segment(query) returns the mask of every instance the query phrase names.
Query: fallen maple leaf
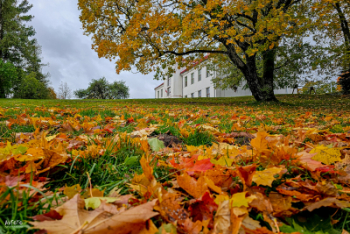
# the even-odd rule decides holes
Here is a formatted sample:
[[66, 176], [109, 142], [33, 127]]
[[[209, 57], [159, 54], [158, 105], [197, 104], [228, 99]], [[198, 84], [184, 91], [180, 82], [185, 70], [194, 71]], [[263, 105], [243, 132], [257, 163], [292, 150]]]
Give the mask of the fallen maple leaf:
[[246, 197], [247, 192], [240, 192], [242, 193], [237, 193], [233, 194], [230, 200], [230, 207], [242, 207], [242, 206], [246, 207], [250, 206], [248, 204], [255, 199], [255, 196]]
[[317, 202], [311, 204], [305, 207], [304, 208], [305, 211], [306, 209], [311, 212], [312, 211], [321, 207], [333, 207], [342, 208], [346, 208], [350, 207], [350, 202], [346, 201], [342, 201], [337, 199], [333, 197], [330, 197], [326, 198]]
[[[272, 182], [277, 179], [280, 175], [280, 174], [283, 169], [284, 168], [275, 167], [271, 167], [273, 168], [269, 168], [262, 171], [255, 171], [253, 175], [252, 181], [256, 183], [258, 185], [262, 185], [271, 187], [272, 186]], [[275, 175], [279, 175], [276, 179]]]
[[310, 151], [311, 155], [312, 153], [316, 153], [316, 155], [311, 158], [314, 160], [319, 161], [327, 165], [329, 165], [333, 163], [341, 160], [340, 156], [341, 156], [340, 149], [338, 148], [330, 148], [326, 146], [322, 145], [319, 145]]
[[68, 196], [69, 199], [71, 199], [77, 194], [80, 192], [81, 192], [81, 188], [79, 184], [78, 184], [68, 187], [67, 186], [64, 188], [64, 192], [63, 193], [67, 196]]
[[153, 212], [153, 208], [157, 200], [140, 205], [123, 212], [114, 215], [106, 211], [97, 209], [98, 210], [88, 211], [84, 209], [85, 203], [78, 193], [76, 196], [55, 210], [63, 216], [62, 220], [37, 222], [28, 222], [34, 226], [32, 229], [45, 229], [50, 234], [63, 234], [81, 232], [88, 234], [100, 233], [109, 234], [117, 234], [138, 233], [145, 225], [145, 221], [157, 215], [159, 213]]
[[312, 159], [315, 154], [310, 154], [304, 151], [297, 154], [297, 156], [299, 156], [298, 160], [304, 168], [309, 170], [311, 171], [315, 171], [317, 168], [325, 166], [320, 162]]
[[208, 189], [206, 182], [204, 177], [200, 177], [198, 180], [198, 181], [194, 178], [190, 176], [186, 173], [183, 174], [177, 177], [177, 180], [180, 187], [182, 188], [192, 196], [195, 198], [200, 198]]
[[216, 214], [214, 218], [214, 224], [213, 233], [218, 233], [227, 234], [231, 233], [231, 226], [230, 215], [230, 204], [229, 200], [224, 200], [219, 206], [217, 210]]

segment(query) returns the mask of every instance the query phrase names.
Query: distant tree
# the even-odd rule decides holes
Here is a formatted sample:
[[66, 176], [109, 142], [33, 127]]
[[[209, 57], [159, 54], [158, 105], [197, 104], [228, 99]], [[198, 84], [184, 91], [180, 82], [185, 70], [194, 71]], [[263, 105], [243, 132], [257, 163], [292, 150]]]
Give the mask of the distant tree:
[[129, 87], [125, 85], [125, 81], [116, 81], [109, 85], [110, 93], [111, 98], [116, 99], [127, 99], [129, 96]]
[[97, 80], [93, 79], [90, 83], [88, 89], [88, 98], [91, 99], [110, 99], [109, 86], [109, 85], [105, 77], [103, 77]]
[[72, 95], [72, 91], [71, 90], [66, 82], [64, 83], [61, 82], [60, 86], [59, 87], [58, 94], [58, 98], [61, 99], [70, 99]]
[[57, 95], [52, 87], [49, 87], [48, 90], [49, 93], [48, 96], [49, 99], [57, 99]]
[[81, 99], [83, 99], [87, 98], [88, 94], [88, 90], [86, 89], [78, 89], [80, 90], [75, 90], [74, 93], [75, 96]]
[[336, 82], [332, 81], [333, 82], [324, 82], [320, 80], [318, 81], [310, 81], [305, 84], [305, 86], [300, 89], [300, 93], [303, 94], [314, 94], [312, 93], [319, 94], [333, 93], [337, 92], [337, 86]]
[[19, 98], [28, 99], [45, 99], [49, 98], [49, 91], [45, 84], [36, 79], [36, 75], [38, 75], [34, 72], [33, 72], [28, 75], [24, 77], [19, 88], [19, 92], [17, 94]]
[[109, 84], [105, 77], [96, 80], [94, 79], [89, 83], [89, 87], [86, 89], [81, 89], [74, 91], [75, 96], [79, 98], [86, 99], [124, 99], [129, 97], [129, 88], [126, 86], [124, 81], [117, 81], [111, 84]]
[[35, 78], [47, 86], [47, 79], [48, 74], [43, 74], [41, 69], [43, 65], [40, 57], [41, 49], [36, 40], [33, 36], [35, 35], [35, 31], [32, 26], [28, 26], [28, 22], [32, 20], [33, 16], [28, 14], [27, 14], [33, 6], [29, 2], [28, 0], [0, 0], [0, 59], [5, 63], [12, 63], [16, 68], [17, 72], [17, 76], [10, 76], [7, 80], [12, 82], [0, 83], [0, 97], [8, 97], [10, 93], [16, 98], [20, 97], [23, 93], [20, 89], [22, 81], [28, 74], [35, 74]]
[[5, 98], [11, 93], [11, 89], [13, 84], [13, 79], [14, 81], [17, 77], [18, 76], [16, 68], [13, 64], [9, 62], [4, 62], [1, 58], [0, 61], [0, 98]]

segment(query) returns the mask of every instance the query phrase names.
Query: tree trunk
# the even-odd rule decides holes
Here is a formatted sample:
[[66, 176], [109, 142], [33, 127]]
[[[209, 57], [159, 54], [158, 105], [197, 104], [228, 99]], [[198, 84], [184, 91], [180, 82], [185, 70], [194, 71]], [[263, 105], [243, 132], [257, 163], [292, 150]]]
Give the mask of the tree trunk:
[[261, 101], [268, 102], [272, 101], [277, 102], [277, 98], [275, 97], [273, 84], [274, 76], [274, 70], [275, 50], [274, 49], [263, 52], [263, 73], [262, 77], [258, 77], [258, 70], [256, 64], [256, 55], [247, 57], [246, 68], [241, 70], [244, 75], [248, 85], [256, 101]]
[[345, 46], [346, 52], [345, 52], [347, 57], [346, 59], [348, 60], [346, 64], [344, 64], [344, 68], [345, 70], [350, 69], [350, 47], [350, 31], [348, 22], [344, 14], [340, 5], [340, 3], [335, 3], [335, 5], [334, 6], [338, 13], [338, 15], [340, 22], [342, 31], [344, 36], [345, 42]]
[[4, 87], [4, 85], [3, 85], [1, 77], [0, 78], [0, 98], [6, 98]]

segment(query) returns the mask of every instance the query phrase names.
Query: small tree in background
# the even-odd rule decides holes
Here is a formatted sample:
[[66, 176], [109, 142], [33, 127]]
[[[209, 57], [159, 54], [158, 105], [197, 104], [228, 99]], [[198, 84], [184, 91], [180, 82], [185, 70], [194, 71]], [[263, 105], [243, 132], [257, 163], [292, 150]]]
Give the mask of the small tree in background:
[[43, 82], [41, 82], [37, 79], [36, 78], [36, 74], [37, 73], [33, 72], [28, 75], [24, 77], [20, 85], [20, 88], [17, 94], [19, 98], [28, 99], [45, 99], [49, 98], [49, 91], [48, 89]]
[[86, 99], [124, 99], [129, 97], [129, 87], [125, 85], [125, 81], [117, 81], [111, 84], [109, 84], [105, 77], [96, 80], [94, 79], [90, 82], [89, 87], [86, 89], [81, 89], [74, 91], [75, 96], [79, 98]]
[[129, 96], [129, 87], [125, 85], [125, 81], [116, 81], [109, 85], [110, 92], [110, 96], [111, 94], [112, 99], [127, 99]]
[[0, 61], [0, 98], [5, 98], [11, 93], [12, 83], [13, 85], [13, 80], [16, 80], [18, 75], [17, 72], [16, 68], [13, 64], [9, 62], [4, 62], [1, 58]]
[[300, 89], [300, 93], [303, 94], [310, 94], [310, 91], [313, 95], [313, 90], [312, 92], [309, 90], [313, 88], [316, 94], [322, 94], [333, 93], [337, 92], [337, 86], [336, 82], [332, 81], [331, 82], [315, 81], [310, 81], [306, 83], [304, 87]]
[[48, 90], [49, 94], [48, 98], [51, 99], [57, 99], [57, 95], [52, 87], [49, 87]]
[[59, 99], [70, 99], [72, 95], [72, 92], [67, 83], [65, 82], [66, 83], [61, 83], [59, 87], [58, 96]]
[[75, 89], [74, 94], [77, 98], [83, 99], [87, 98], [88, 94], [88, 90], [86, 89], [78, 89], [80, 90], [76, 90]]

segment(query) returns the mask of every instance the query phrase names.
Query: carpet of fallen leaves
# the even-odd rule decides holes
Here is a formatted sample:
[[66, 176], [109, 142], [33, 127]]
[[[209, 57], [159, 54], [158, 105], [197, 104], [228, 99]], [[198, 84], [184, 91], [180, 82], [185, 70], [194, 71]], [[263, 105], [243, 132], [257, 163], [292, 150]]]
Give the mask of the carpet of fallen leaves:
[[[272, 108], [264, 106], [217, 106], [130, 104], [118, 102], [86, 107], [70, 105], [34, 106], [22, 105], [0, 108], [0, 209], [10, 209], [12, 199], [8, 191], [13, 191], [21, 203], [23, 191], [29, 191], [31, 198], [25, 206], [33, 206], [55, 194], [61, 198], [50, 205], [49, 212], [22, 218], [33, 231], [39, 233], [153, 233], [238, 233], [257, 234], [280, 233], [348, 233], [344, 230], [332, 230], [332, 225], [340, 224], [335, 213], [350, 211], [350, 111], [310, 110], [303, 108], [284, 107]], [[125, 141], [131, 141], [143, 153], [124, 159], [123, 165], [139, 165], [140, 170], [122, 178], [125, 189], [120, 189], [121, 184], [107, 192], [91, 182], [54, 188], [50, 184], [54, 172], [63, 168], [71, 168], [63, 173], [74, 173], [74, 164], [86, 158], [97, 160], [104, 155], [115, 156]], [[318, 220], [327, 229], [307, 229], [307, 219], [316, 214], [328, 214], [328, 220]], [[159, 176], [156, 171], [160, 169], [166, 173]], [[93, 171], [86, 174], [88, 178], [93, 177]], [[299, 219], [288, 218], [300, 214]]]

